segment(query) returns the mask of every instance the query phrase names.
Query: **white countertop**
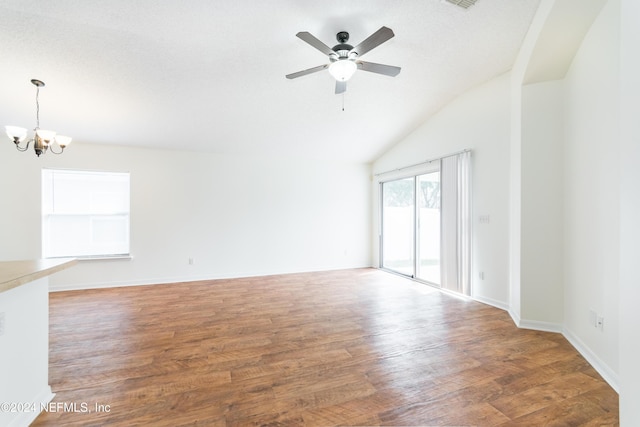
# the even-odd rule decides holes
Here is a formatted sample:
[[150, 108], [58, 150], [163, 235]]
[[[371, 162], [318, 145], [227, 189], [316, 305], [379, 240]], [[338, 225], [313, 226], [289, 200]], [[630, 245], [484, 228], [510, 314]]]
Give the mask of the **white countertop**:
[[72, 258], [61, 258], [57, 259], [42, 259], [15, 261], [8, 261], [0, 262], [0, 293], [68, 268], [76, 264], [76, 260]]

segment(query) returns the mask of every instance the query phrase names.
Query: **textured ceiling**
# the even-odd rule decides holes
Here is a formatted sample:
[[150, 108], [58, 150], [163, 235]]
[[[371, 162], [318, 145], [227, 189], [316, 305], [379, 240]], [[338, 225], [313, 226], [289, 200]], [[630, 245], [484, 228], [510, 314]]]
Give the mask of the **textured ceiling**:
[[[35, 77], [47, 83], [40, 93], [40, 125], [74, 137], [74, 144], [89, 143], [130, 145], [238, 154], [272, 155], [299, 158], [371, 162], [459, 94], [510, 69], [540, 0], [481, 0], [467, 9], [439, 0], [304, 1], [298, 0], [247, 1], [178, 0], [2, 0], [0, 7], [0, 53], [3, 60], [0, 82], [0, 124], [35, 127], [35, 87], [28, 81]], [[291, 80], [284, 79], [286, 74], [326, 63], [326, 57], [294, 35], [306, 30], [333, 47], [337, 31], [349, 31], [354, 46], [383, 25], [391, 28], [396, 36], [363, 56], [364, 60], [403, 67], [396, 78], [358, 71], [349, 82], [346, 95], [334, 95], [334, 81], [326, 71]]]

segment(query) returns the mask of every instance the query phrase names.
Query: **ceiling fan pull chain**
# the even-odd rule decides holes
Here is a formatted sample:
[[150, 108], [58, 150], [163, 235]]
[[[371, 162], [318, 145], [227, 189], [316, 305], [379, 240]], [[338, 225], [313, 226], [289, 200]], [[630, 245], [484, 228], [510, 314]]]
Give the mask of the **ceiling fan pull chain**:
[[343, 91], [342, 96], [342, 109], [343, 113], [345, 111], [344, 107], [345, 101], [345, 94]]

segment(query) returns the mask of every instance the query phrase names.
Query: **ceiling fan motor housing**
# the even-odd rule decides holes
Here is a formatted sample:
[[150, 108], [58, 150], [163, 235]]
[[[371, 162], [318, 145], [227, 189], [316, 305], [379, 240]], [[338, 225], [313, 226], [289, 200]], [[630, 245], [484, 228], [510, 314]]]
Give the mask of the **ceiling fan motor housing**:
[[330, 60], [334, 62], [340, 59], [355, 59], [355, 55], [349, 55], [353, 48], [354, 47], [346, 43], [349, 38], [349, 33], [345, 31], [341, 31], [336, 34], [336, 38], [339, 44], [335, 45], [332, 49], [338, 56], [331, 55]]
[[339, 43], [346, 43], [349, 39], [349, 33], [345, 31], [341, 31], [336, 34], [336, 38]]

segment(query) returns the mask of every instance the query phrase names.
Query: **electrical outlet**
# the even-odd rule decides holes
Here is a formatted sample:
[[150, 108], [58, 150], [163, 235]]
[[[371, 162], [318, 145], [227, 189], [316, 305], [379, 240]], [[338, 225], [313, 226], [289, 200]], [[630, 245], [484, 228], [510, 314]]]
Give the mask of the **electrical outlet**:
[[194, 265], [195, 263], [195, 262], [194, 258], [190, 257], [188, 260], [189, 265]]
[[484, 280], [485, 278], [485, 273], [483, 272], [479, 272], [479, 278], [480, 280]]
[[4, 335], [5, 329], [5, 314], [6, 313], [2, 312], [0, 314], [0, 336]]

